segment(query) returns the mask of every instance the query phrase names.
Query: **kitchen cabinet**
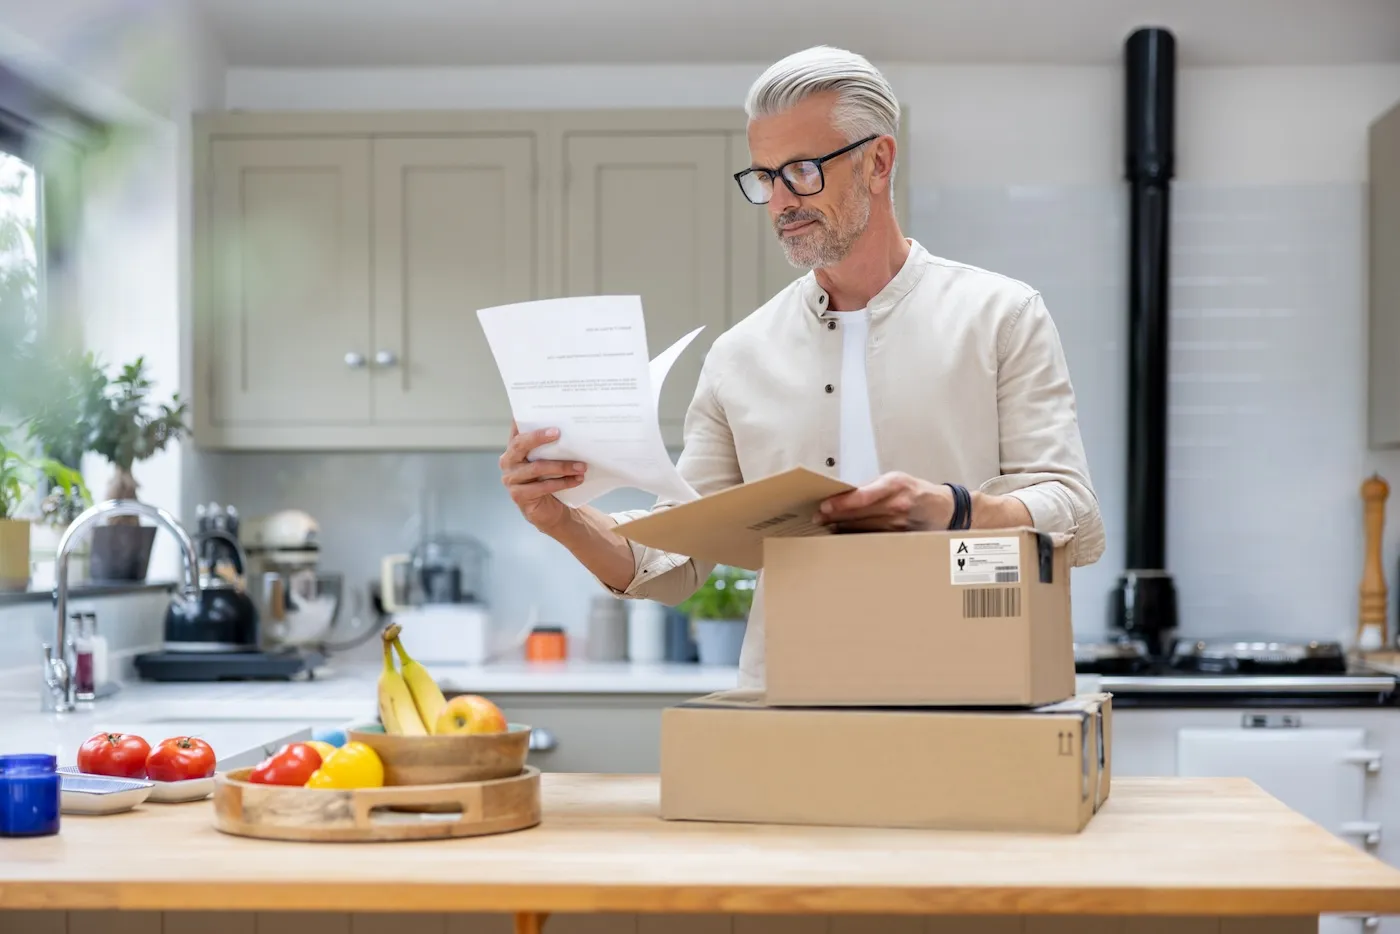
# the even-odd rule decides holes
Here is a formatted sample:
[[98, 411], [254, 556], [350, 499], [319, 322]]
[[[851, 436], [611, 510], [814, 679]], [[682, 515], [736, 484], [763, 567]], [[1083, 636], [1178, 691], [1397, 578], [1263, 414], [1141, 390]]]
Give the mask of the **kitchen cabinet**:
[[411, 447], [446, 431], [455, 442], [500, 444], [510, 430], [507, 399], [474, 313], [478, 307], [537, 298], [539, 291], [536, 137], [521, 133], [328, 139], [297, 136], [273, 138], [213, 137], [209, 142], [209, 213], [203, 226], [204, 313], [196, 315], [196, 386], [196, 437], [217, 447]]
[[1372, 449], [1400, 447], [1400, 345], [1400, 103], [1372, 123], [1369, 132], [1369, 287], [1370, 321], [1369, 350], [1369, 439]]
[[699, 135], [579, 134], [565, 138], [566, 193], [563, 220], [563, 293], [572, 296], [639, 294], [646, 316], [648, 346], [653, 356], [696, 327], [705, 328], [671, 369], [659, 401], [659, 420], [667, 443], [679, 445], [684, 420], [708, 345], [726, 328], [730, 317], [727, 294], [729, 240], [727, 207], [732, 200], [727, 134]]
[[218, 223], [206, 243], [213, 285], [207, 316], [210, 344], [204, 381], [215, 423], [236, 429], [251, 424], [292, 432], [300, 425], [341, 426], [366, 422], [370, 412], [369, 384], [344, 362], [346, 352], [364, 353], [371, 339], [370, 266], [369, 141], [350, 139], [220, 139], [211, 146], [211, 206]]
[[418, 426], [454, 428], [498, 444], [509, 435], [509, 403], [474, 310], [538, 297], [538, 245], [534, 237], [536, 139], [528, 134], [512, 136], [378, 139], [374, 141], [374, 283], [372, 369], [372, 422], [382, 433]]
[[[702, 360], [713, 339], [802, 274], [787, 263], [764, 208], [744, 201], [731, 175], [749, 163], [742, 110], [675, 110], [376, 113], [221, 113], [196, 117], [194, 299], [190, 325], [195, 443], [203, 447], [240, 450], [501, 449], [509, 429], [509, 403], [475, 315], [479, 307], [548, 297], [605, 294], [641, 295], [652, 355], [698, 326], [705, 329], [671, 371], [659, 401], [663, 437], [677, 447]], [[896, 185], [898, 211], [907, 217], [903, 183]]]

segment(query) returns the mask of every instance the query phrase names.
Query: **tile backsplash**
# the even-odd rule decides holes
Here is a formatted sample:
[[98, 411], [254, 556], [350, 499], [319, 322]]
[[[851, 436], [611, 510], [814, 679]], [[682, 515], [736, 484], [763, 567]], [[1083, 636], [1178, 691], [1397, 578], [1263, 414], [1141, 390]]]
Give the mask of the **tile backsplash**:
[[[99, 632], [107, 639], [113, 670], [125, 671], [135, 653], [153, 648], [162, 640], [165, 613], [172, 595], [164, 590], [154, 589], [131, 594], [73, 598], [68, 605], [69, 613], [95, 613]], [[56, 611], [51, 601], [0, 602], [0, 621], [3, 625], [4, 639], [0, 643], [0, 696], [12, 692], [33, 693], [40, 685], [44, 644], [53, 644], [56, 627]]]
[[[1362, 548], [1359, 485], [1369, 469], [1400, 468], [1400, 456], [1369, 457], [1365, 448], [1364, 188], [1358, 183], [1292, 187], [1175, 186], [1173, 207], [1169, 501], [1169, 563], [1179, 590], [1182, 632], [1194, 635], [1253, 633], [1299, 638], [1348, 638], [1354, 630]], [[435, 529], [479, 537], [491, 551], [488, 596], [500, 625], [515, 627], [535, 608], [540, 619], [581, 631], [589, 599], [602, 591], [565, 551], [524, 523], [500, 486], [496, 451], [460, 453], [234, 453], [189, 451], [184, 472], [186, 516], [201, 500], [235, 504], [246, 517], [285, 507], [305, 508], [323, 524], [324, 565], [365, 584], [376, 577], [380, 555], [408, 550], [420, 535], [422, 492], [436, 496]], [[929, 188], [915, 191], [906, 230], [936, 253], [1029, 281], [1042, 291], [1061, 334], [1075, 384], [1084, 439], [1108, 532], [1108, 550], [1096, 565], [1075, 572], [1075, 630], [1086, 638], [1103, 632], [1110, 592], [1123, 561], [1126, 377], [1126, 189], [1119, 185], [1075, 187]], [[616, 493], [597, 504], [607, 509], [646, 505], [648, 496]]]

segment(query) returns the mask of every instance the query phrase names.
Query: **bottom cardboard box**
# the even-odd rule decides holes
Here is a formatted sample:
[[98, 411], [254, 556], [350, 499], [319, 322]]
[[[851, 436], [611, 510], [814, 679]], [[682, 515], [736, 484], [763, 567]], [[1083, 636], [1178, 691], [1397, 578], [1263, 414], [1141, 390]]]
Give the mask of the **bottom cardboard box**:
[[757, 692], [729, 691], [694, 699], [663, 711], [661, 746], [661, 815], [662, 819], [958, 830], [1075, 833], [1083, 829], [1109, 796], [1111, 781], [1111, 696], [1087, 693], [1059, 703], [1028, 709], [879, 709], [767, 707]]

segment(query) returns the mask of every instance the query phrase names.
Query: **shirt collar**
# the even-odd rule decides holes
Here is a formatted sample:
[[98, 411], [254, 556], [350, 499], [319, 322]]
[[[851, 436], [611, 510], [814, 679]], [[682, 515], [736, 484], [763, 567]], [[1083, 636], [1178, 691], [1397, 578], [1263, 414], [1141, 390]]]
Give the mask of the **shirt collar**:
[[[904, 263], [896, 274], [870, 301], [867, 306], [872, 322], [878, 320], [895, 307], [898, 303], [920, 280], [926, 268], [929, 254], [918, 242], [911, 238], [906, 238], [911, 247]], [[827, 314], [828, 295], [818, 282], [814, 272], [809, 271], [801, 281], [801, 293], [803, 304], [808, 312], [819, 318]]]

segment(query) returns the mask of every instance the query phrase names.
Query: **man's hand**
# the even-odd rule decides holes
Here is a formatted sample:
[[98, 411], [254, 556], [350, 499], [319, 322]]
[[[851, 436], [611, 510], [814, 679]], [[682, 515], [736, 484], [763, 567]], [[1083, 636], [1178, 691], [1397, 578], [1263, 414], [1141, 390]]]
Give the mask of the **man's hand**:
[[524, 517], [536, 527], [545, 531], [560, 524], [569, 515], [569, 507], [552, 494], [558, 491], [578, 486], [584, 479], [586, 465], [580, 463], [544, 460], [530, 461], [527, 456], [535, 449], [558, 438], [558, 429], [544, 429], [522, 434], [512, 420], [511, 436], [506, 450], [499, 460], [503, 484]]
[[837, 531], [879, 531], [942, 530], [948, 527], [954, 512], [953, 492], [944, 484], [935, 484], [898, 472], [890, 472], [855, 490], [834, 496], [824, 501], [816, 518], [818, 524], [834, 526]]
[[[856, 490], [835, 496], [824, 501], [815, 521], [822, 525], [831, 525], [839, 532], [932, 530], [947, 530], [956, 509], [952, 490], [942, 483], [933, 483], [893, 471]], [[1028, 509], [1019, 498], [1008, 495], [991, 495], [974, 490], [971, 494], [972, 505], [971, 528], [1013, 528], [1034, 526], [1034, 522]]]

